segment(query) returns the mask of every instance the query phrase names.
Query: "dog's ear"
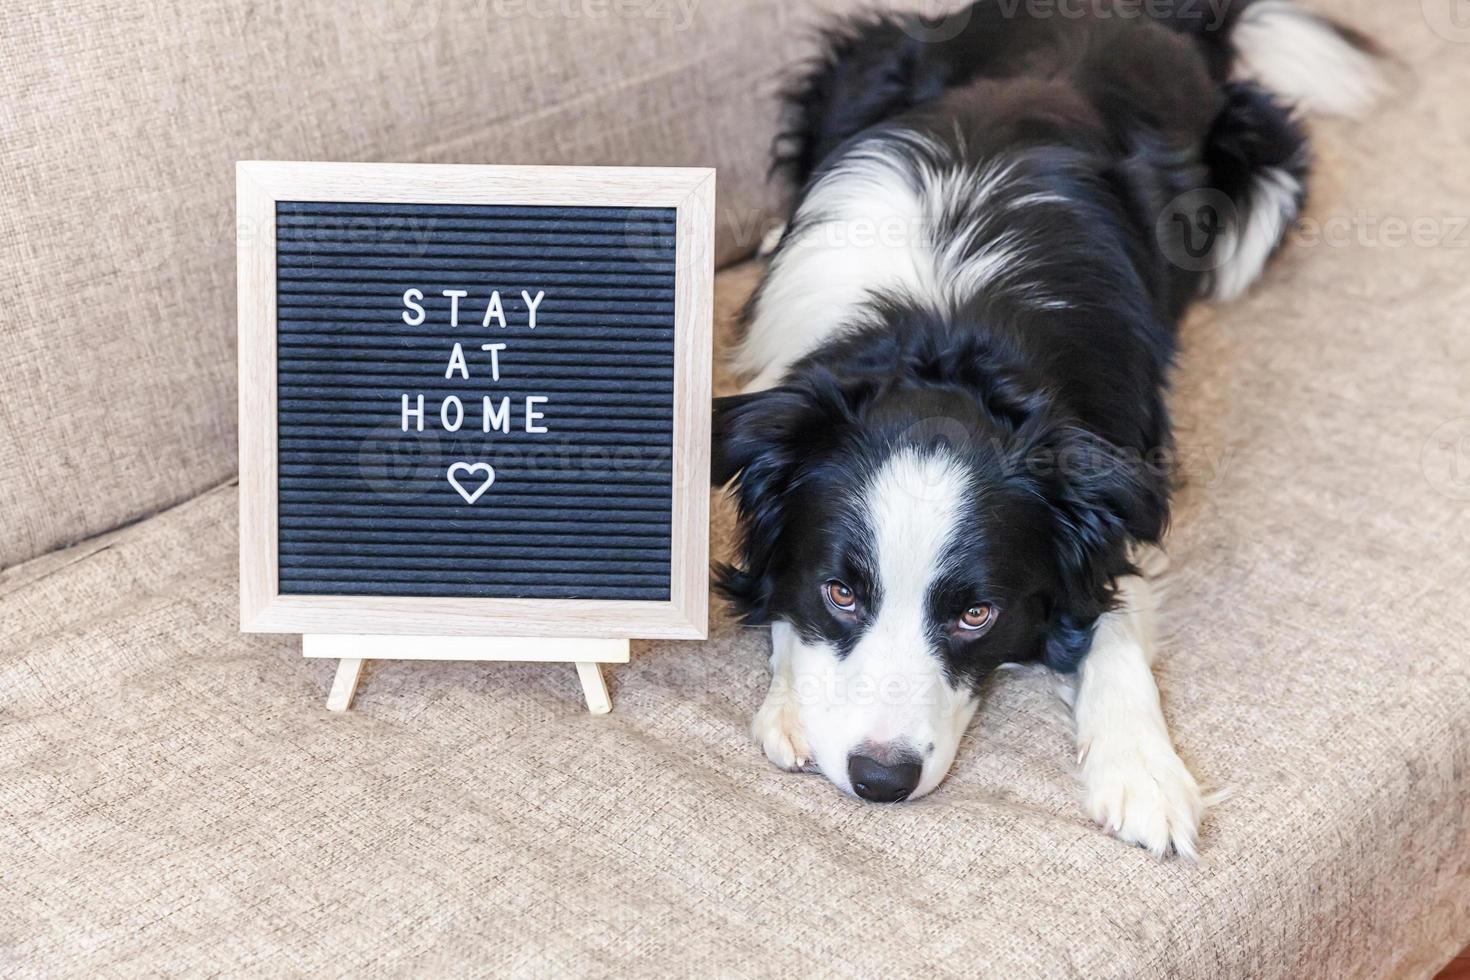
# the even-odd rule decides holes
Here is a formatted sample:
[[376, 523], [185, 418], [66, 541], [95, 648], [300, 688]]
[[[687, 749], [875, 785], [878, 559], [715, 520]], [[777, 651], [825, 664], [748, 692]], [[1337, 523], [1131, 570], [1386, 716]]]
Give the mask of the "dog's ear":
[[776, 408], [771, 399], [782, 397], [776, 393], [781, 389], [763, 391], [715, 398], [713, 403], [712, 430], [711, 485], [716, 488], [727, 486], [759, 453], [758, 443], [751, 437], [752, 421], [764, 412]]
[[1026, 463], [1051, 508], [1059, 585], [1053, 599], [1045, 655], [1047, 664], [1057, 670], [1071, 670], [1088, 651], [1097, 618], [1114, 606], [1117, 578], [1135, 571], [1128, 557], [1131, 542], [1156, 542], [1162, 535], [1167, 519], [1168, 476], [1142, 457], [1128, 455], [1098, 436], [1069, 424], [1049, 428], [1043, 437], [1030, 446]]
[[798, 381], [762, 391], [717, 398], [713, 402], [711, 484], [720, 488], [739, 478], [740, 488], [778, 476], [783, 466], [829, 440], [833, 431], [852, 418], [857, 394], [841, 387], [834, 377], [824, 372], [813, 372]]
[[834, 378], [816, 373], [795, 383], [755, 393], [715, 399], [713, 423], [712, 484], [722, 486], [732, 483], [740, 521], [739, 561], [716, 566], [716, 587], [735, 604], [744, 622], [766, 623], [772, 591], [771, 564], [786, 525], [787, 495], [803, 463], [828, 446], [851, 415], [851, 403]]

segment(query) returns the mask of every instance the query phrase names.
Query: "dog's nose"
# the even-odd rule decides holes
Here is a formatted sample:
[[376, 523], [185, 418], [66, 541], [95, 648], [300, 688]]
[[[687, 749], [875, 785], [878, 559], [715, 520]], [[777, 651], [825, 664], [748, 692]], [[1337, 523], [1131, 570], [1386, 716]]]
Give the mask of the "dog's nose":
[[922, 771], [921, 763], [903, 757], [890, 764], [885, 764], [870, 756], [861, 754], [854, 754], [849, 757], [849, 778], [854, 791], [859, 796], [870, 801], [884, 803], [898, 802], [908, 797], [919, 783]]

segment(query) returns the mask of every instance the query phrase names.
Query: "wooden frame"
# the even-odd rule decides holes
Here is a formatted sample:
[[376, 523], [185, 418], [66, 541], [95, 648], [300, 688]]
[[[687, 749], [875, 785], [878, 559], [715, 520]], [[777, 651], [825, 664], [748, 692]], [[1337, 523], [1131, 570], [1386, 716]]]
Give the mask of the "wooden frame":
[[[582, 640], [703, 639], [707, 634], [709, 473], [713, 265], [714, 173], [713, 169], [548, 167], [334, 163], [240, 162], [237, 166], [238, 258], [241, 625], [242, 631], [364, 636], [416, 637], [557, 637], [553, 644]], [[277, 471], [276, 276], [276, 203], [281, 200], [382, 203], [642, 207], [672, 208], [676, 211], [675, 360], [670, 596], [668, 601], [568, 600], [282, 595], [279, 590]], [[477, 659], [554, 659], [548, 657], [495, 655], [489, 647]], [[600, 656], [571, 658], [595, 666]]]

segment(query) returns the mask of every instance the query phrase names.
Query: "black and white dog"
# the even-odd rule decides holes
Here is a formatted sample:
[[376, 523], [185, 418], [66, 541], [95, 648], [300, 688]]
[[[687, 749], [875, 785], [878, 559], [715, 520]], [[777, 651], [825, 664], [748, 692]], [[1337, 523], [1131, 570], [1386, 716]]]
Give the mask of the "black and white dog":
[[749, 624], [771, 623], [773, 684], [752, 728], [770, 760], [788, 770], [817, 768], [842, 790], [882, 803], [922, 797], [945, 779], [986, 677], [1002, 665], [1037, 662], [1076, 678], [1073, 701], [1087, 813], [1116, 834], [1157, 854], [1193, 855], [1205, 798], [1170, 742], [1152, 673], [1154, 604], [1145, 551], [1161, 539], [1168, 518], [1171, 436], [1163, 394], [1180, 316], [1197, 296], [1232, 297], [1251, 285], [1295, 219], [1304, 200], [1309, 152], [1296, 110], [1356, 113], [1379, 88], [1373, 45], [1362, 36], [1281, 0], [1079, 0], [1040, 7], [1022, 0], [984, 0], [941, 23], [884, 15], [851, 22], [830, 33], [825, 53], [787, 96], [789, 119], [776, 159], [798, 187], [791, 218], [750, 307], [737, 366], [753, 379], [743, 394], [716, 402], [715, 482], [733, 482], [743, 529], [738, 563], [718, 569], [719, 585]]

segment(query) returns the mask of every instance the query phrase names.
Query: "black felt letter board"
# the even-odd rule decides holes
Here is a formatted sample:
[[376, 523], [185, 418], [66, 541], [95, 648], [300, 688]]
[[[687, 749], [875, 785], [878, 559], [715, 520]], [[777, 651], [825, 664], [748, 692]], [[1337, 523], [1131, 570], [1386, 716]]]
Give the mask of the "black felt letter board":
[[675, 212], [671, 209], [584, 208], [281, 202], [277, 204], [279, 527], [280, 591], [284, 594], [667, 600], [670, 594], [675, 292]]

